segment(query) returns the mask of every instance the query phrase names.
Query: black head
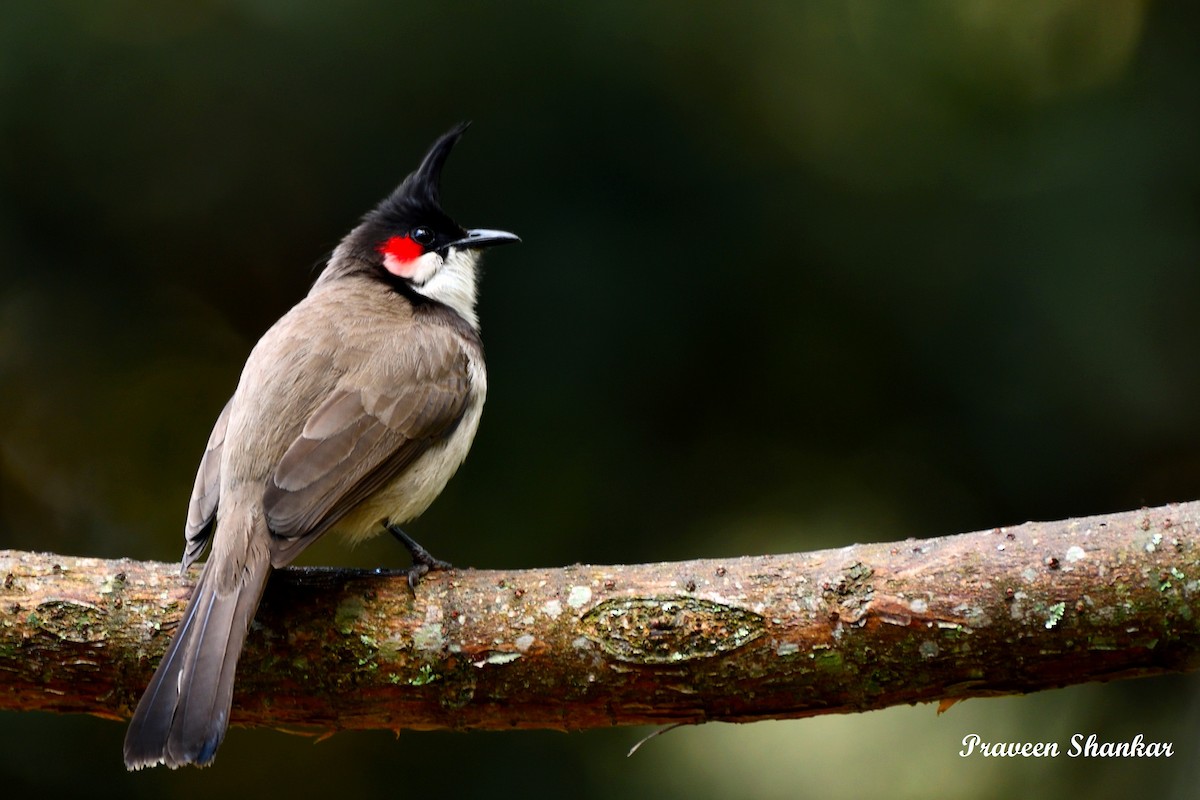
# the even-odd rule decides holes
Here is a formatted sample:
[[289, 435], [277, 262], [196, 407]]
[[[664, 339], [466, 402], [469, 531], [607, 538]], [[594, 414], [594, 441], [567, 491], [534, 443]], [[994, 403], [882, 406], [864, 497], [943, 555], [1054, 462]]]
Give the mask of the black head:
[[422, 283], [432, 275], [422, 275], [432, 263], [417, 264], [424, 255], [433, 254], [445, 260], [452, 248], [475, 250], [494, 245], [519, 241], [515, 235], [501, 231], [464, 229], [442, 209], [440, 201], [440, 180], [442, 169], [449, 154], [470, 124], [465, 122], [457, 125], [434, 142], [416, 170], [409, 174], [397, 188], [363, 219], [362, 224], [351, 233], [343, 244], [349, 251], [346, 255], [372, 263], [383, 271], [380, 277], [392, 277]]
[[419, 166], [348, 235], [335, 251], [317, 285], [352, 275], [365, 275], [375, 278], [411, 298], [423, 297], [449, 306], [474, 324], [476, 268], [479, 249], [520, 240], [512, 233], [486, 229], [466, 229], [456, 223], [441, 209], [439, 187], [441, 170], [450, 152], [469, 125], [462, 122], [434, 142]]
[[375, 243], [378, 248], [391, 236], [407, 236], [424, 250], [437, 249], [466, 236], [466, 231], [456, 223], [443, 211], [440, 201], [440, 182], [442, 169], [451, 151], [470, 124], [465, 122], [457, 125], [434, 142], [416, 170], [409, 174], [397, 188], [364, 218], [364, 222], [374, 228], [383, 239]]

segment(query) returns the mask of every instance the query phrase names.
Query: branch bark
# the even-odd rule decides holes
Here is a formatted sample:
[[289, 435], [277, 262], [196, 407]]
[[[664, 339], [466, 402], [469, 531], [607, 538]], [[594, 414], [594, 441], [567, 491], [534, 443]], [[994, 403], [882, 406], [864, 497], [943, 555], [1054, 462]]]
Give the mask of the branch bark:
[[[240, 663], [233, 722], [293, 729], [575, 729], [630, 724], [752, 720], [859, 711], [915, 702], [1028, 692], [1075, 683], [1193, 670], [1200, 662], [1200, 502], [899, 543], [859, 545], [810, 553], [631, 566], [586, 566], [505, 572], [466, 570], [430, 574], [412, 598], [401, 575], [334, 569], [287, 569], [273, 575]], [[194, 574], [184, 580], [175, 565], [0, 551], [0, 708], [128, 716], [183, 611]]]

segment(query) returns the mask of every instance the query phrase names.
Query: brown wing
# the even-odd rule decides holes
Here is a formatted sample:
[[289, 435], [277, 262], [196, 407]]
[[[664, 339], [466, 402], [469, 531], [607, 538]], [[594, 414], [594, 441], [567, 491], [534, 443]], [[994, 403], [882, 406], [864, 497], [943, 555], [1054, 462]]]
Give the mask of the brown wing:
[[232, 398], [218, 416], [199, 466], [190, 500], [185, 527], [185, 549], [182, 566], [185, 571], [201, 554], [211, 538], [219, 499], [220, 470], [221, 456], [232, 404]]
[[337, 390], [313, 412], [302, 431], [285, 452], [265, 488], [264, 505], [268, 526], [274, 536], [273, 563], [286, 563], [353, 508], [390, 481], [458, 423], [464, 413], [469, 385], [467, 356], [457, 347], [444, 350], [439, 364], [422, 358], [383, 391], [365, 388]]

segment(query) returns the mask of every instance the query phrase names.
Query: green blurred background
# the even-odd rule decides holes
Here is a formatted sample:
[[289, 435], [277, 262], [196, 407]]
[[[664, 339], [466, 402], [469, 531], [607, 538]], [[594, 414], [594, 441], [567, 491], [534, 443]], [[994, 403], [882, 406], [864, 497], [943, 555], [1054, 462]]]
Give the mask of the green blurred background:
[[[525, 243], [488, 254], [481, 307], [491, 377], [488, 407], [470, 459], [437, 504], [410, 532], [445, 559], [481, 567], [630, 562], [792, 551], [1095, 513], [1200, 497], [1200, 155], [1200, 19], [1192, 4], [1067, 0], [791, 3], [300, 2], [237, 0], [173, 3], [8, 0], [0, 29], [0, 547], [177, 560], [184, 512], [199, 452], [254, 340], [311, 285], [324, 253], [415, 164], [434, 137], [464, 117], [476, 122], [447, 165], [442, 198], [461, 223], [516, 230]], [[319, 744], [269, 731], [232, 730], [212, 771], [123, 773], [120, 724], [85, 717], [0, 715], [0, 792], [209, 798], [268, 781], [289, 797], [515, 793], [530, 797], [915, 797], [1194, 796], [1200, 729], [1194, 676], [1108, 685], [960, 704], [939, 718], [930, 705], [848, 717], [676, 730], [624, 758], [646, 729], [564, 734], [341, 734]], [[957, 757], [962, 736], [1064, 742], [1075, 732], [1176, 742], [1171, 762], [987, 761]], [[352, 550], [323, 541], [304, 563], [402, 566], [405, 555], [383, 540]]]

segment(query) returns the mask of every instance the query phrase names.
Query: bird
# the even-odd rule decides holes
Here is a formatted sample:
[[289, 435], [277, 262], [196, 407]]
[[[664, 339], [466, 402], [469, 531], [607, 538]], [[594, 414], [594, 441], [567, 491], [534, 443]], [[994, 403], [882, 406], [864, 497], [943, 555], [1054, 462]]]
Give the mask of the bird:
[[356, 542], [388, 530], [410, 550], [413, 562], [406, 575], [412, 590], [429, 570], [448, 568], [398, 527], [425, 512], [466, 457], [480, 420], [488, 383], [476, 308], [480, 251], [520, 239], [502, 230], [462, 228], [442, 208], [439, 195], [442, 166], [470, 123], [460, 123], [435, 140], [418, 166], [338, 244], [308, 294], [264, 334], [248, 356], [234, 393], [216, 420], [198, 469], [187, 513], [182, 571], [209, 553], [179, 626], [133, 714], [123, 745], [126, 768], [211, 764], [228, 728], [237, 661], [271, 572], [292, 562], [305, 548], [330, 531]]

